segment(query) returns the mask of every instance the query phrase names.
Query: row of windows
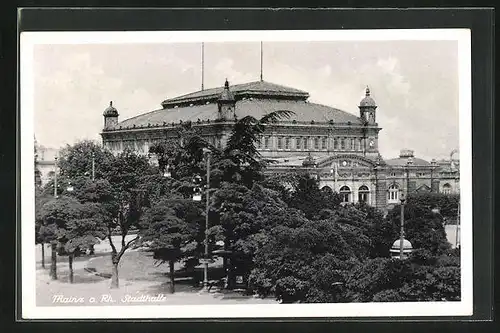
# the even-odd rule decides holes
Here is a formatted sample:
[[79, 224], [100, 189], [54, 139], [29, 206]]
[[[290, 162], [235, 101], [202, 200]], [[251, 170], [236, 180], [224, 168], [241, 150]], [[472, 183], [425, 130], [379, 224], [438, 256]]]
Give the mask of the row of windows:
[[[351, 202], [352, 192], [351, 194], [351, 189], [347, 186], [342, 186], [339, 191], [339, 193], [341, 197], [342, 202], [346, 203]], [[358, 202], [368, 202], [368, 200], [369, 190], [367, 186], [364, 185], [358, 188]]]
[[[423, 177], [427, 175], [425, 172], [417, 172], [416, 175], [416, 177]], [[390, 176], [395, 177], [399, 175], [400, 177], [402, 174], [394, 172], [392, 172], [391, 171]], [[403, 175], [405, 175], [404, 173]]]
[[[397, 203], [399, 199], [400, 191], [399, 186], [395, 184], [392, 185], [388, 187], [388, 202], [391, 203]], [[451, 194], [452, 192], [452, 187], [449, 183], [445, 183], [443, 186], [441, 193], [446, 194]]]
[[[277, 137], [277, 149], [281, 149], [288, 150], [292, 149], [303, 150], [307, 149], [326, 150], [328, 147], [327, 137], [315, 137], [311, 138], [307, 137]], [[338, 150], [362, 150], [362, 138], [334, 138], [333, 149]], [[257, 140], [257, 149], [272, 149], [271, 136], [265, 136]]]

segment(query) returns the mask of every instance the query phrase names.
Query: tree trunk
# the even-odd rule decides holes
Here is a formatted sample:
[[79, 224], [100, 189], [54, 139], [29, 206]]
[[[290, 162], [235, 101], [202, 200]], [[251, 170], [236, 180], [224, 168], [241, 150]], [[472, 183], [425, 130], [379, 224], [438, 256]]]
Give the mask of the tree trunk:
[[74, 254], [72, 253], [70, 254], [69, 255], [69, 260], [68, 258], [69, 266], [69, 279], [70, 283], [73, 283], [74, 279], [73, 264], [73, 258]]
[[118, 266], [119, 262], [117, 254], [112, 254], [112, 266], [113, 264], [112, 273], [111, 284], [111, 288], [119, 288], [119, 283]]
[[46, 269], [45, 268], [45, 243], [42, 242], [41, 244], [42, 262], [42, 268]]
[[94, 255], [95, 253], [94, 245], [92, 245], [90, 246], [89, 255]]
[[169, 262], [170, 280], [170, 292], [173, 294], [175, 291], [175, 287], [174, 283], [175, 279], [174, 274], [174, 260], [170, 260]]
[[54, 241], [52, 244], [51, 242], [51, 266], [50, 275], [52, 279], [53, 280], [57, 280], [57, 245]]

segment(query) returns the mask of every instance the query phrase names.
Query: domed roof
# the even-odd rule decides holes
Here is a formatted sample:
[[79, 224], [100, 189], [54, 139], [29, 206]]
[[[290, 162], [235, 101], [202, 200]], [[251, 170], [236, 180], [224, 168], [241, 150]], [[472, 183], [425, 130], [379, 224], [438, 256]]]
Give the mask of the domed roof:
[[[406, 239], [403, 239], [403, 249], [405, 250], [409, 250], [413, 249], [411, 242]], [[393, 244], [391, 250], [399, 250], [400, 248], [400, 239], [397, 239]]]
[[412, 150], [406, 149], [402, 149], [398, 158], [395, 158], [386, 160], [386, 164], [394, 166], [416, 165], [417, 166], [426, 166], [431, 165], [431, 163], [423, 159], [414, 157], [414, 151]]
[[368, 86], [366, 89], [366, 93], [365, 97], [361, 100], [360, 105], [360, 107], [377, 107], [375, 100], [370, 96], [370, 90]]
[[106, 117], [118, 116], [118, 112], [117, 109], [112, 106], [112, 101], [110, 101], [110, 105], [106, 108], [103, 114]]
[[316, 160], [312, 157], [310, 153], [309, 153], [307, 157], [304, 160], [302, 164], [305, 167], [315, 167], [317, 165]]
[[234, 102], [235, 100], [234, 94], [229, 90], [229, 83], [226, 78], [224, 89], [220, 95], [219, 97], [219, 101], [221, 101]]

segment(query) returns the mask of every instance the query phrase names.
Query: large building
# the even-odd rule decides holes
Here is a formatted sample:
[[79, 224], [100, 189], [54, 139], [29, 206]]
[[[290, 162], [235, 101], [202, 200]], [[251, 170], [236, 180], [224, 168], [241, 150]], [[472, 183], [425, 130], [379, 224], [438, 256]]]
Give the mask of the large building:
[[101, 134], [104, 146], [115, 152], [128, 148], [144, 153], [156, 142], [175, 137], [182, 123], [189, 122], [198, 129], [203, 137], [216, 146], [224, 146], [235, 121], [248, 115], [259, 118], [273, 111], [286, 110], [294, 112], [291, 117], [268, 126], [256, 147], [263, 156], [277, 160], [267, 171], [271, 173], [285, 173], [302, 170], [317, 176], [321, 186], [340, 193], [344, 201], [354, 203], [361, 201], [385, 210], [398, 202], [402, 193], [425, 192], [459, 193], [459, 163], [452, 152], [448, 161], [426, 161], [415, 156], [413, 150], [403, 149], [399, 157], [384, 160], [380, 154], [378, 139], [381, 128], [377, 122], [377, 106], [367, 86], [365, 95], [359, 103], [359, 114], [355, 115], [329, 106], [308, 102], [308, 92], [263, 81], [259, 81], [230, 86], [227, 79], [223, 87], [203, 90], [163, 101], [159, 109], [119, 122], [119, 113], [112, 103], [104, 112], [104, 127]]

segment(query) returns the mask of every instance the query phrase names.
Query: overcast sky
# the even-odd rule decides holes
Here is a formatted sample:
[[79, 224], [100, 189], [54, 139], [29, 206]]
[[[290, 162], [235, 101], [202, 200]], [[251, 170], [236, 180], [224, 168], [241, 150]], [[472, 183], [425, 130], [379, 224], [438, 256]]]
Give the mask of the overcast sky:
[[[264, 80], [304, 90], [310, 93], [310, 101], [335, 107], [358, 116], [358, 103], [364, 96], [364, 88], [368, 85], [377, 104], [377, 121], [382, 128], [379, 139], [380, 152], [384, 158], [396, 157], [403, 148], [413, 149], [416, 156], [428, 159], [447, 157], [452, 149], [458, 148], [458, 43], [454, 41], [366, 41], [356, 42], [264, 42]], [[35, 135], [40, 144], [50, 147], [58, 147], [84, 139], [100, 140], [99, 134], [103, 125], [103, 111], [111, 100], [120, 113], [119, 121], [149, 111], [161, 108], [160, 104], [164, 99], [199, 90], [201, 85], [201, 45], [196, 43], [165, 44], [64, 45], [36, 45], [34, 50], [35, 86]], [[205, 88], [222, 86], [226, 77], [233, 84], [259, 80], [260, 70], [260, 42], [239, 43], [205, 43]]]

